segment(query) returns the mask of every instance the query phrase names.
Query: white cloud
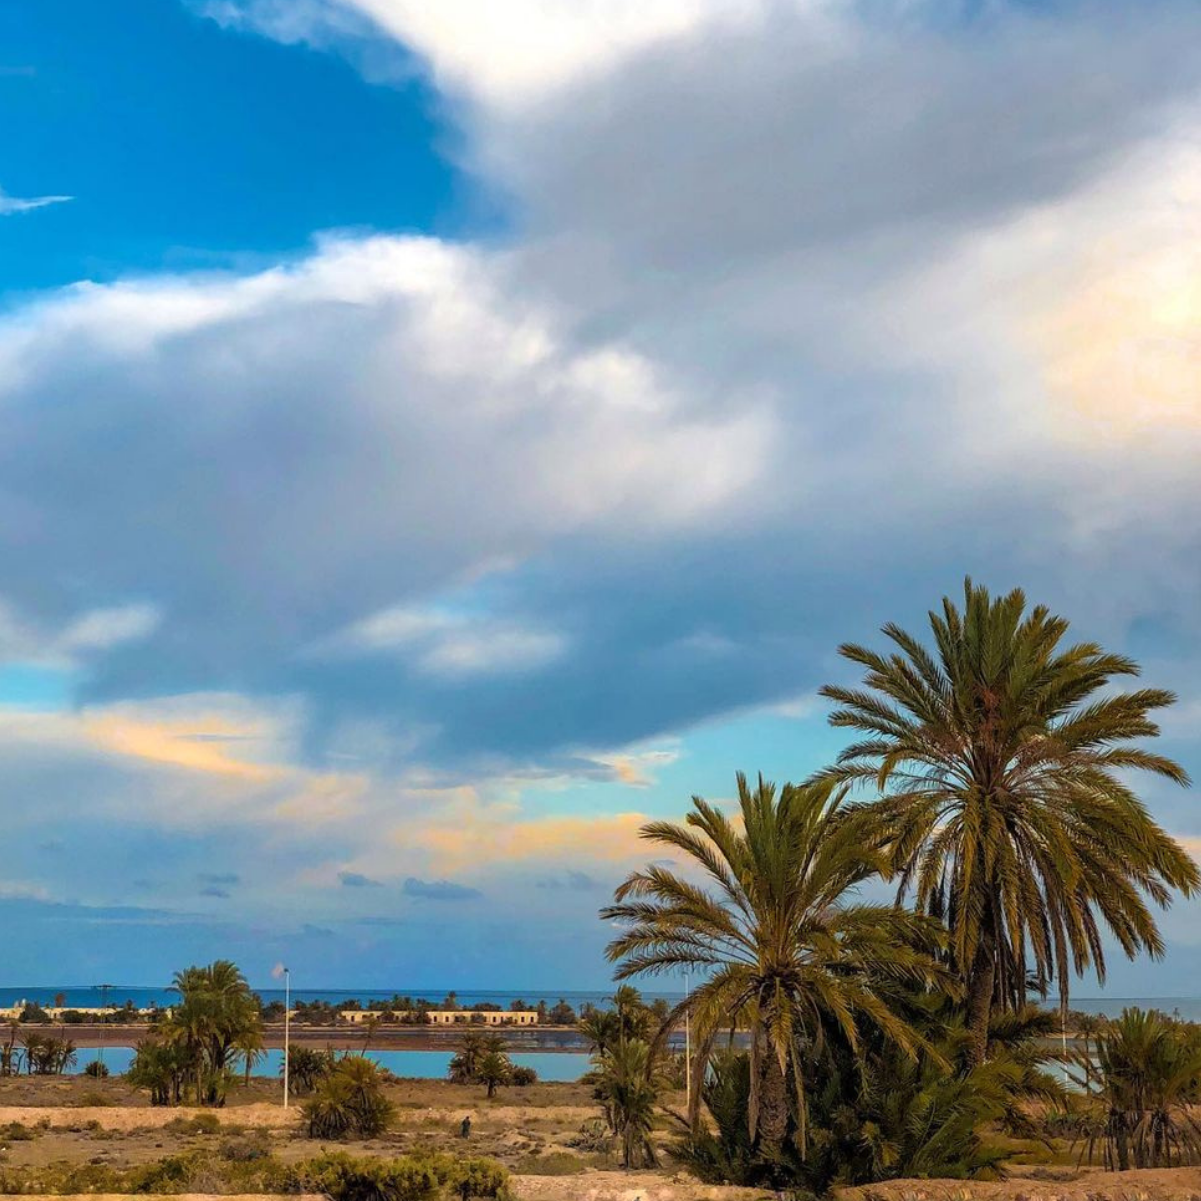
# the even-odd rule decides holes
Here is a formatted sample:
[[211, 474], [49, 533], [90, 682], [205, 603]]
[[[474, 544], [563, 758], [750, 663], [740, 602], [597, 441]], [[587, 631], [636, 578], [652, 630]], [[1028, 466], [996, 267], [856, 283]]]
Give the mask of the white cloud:
[[566, 638], [554, 631], [530, 628], [519, 622], [431, 607], [396, 606], [371, 615], [319, 645], [316, 653], [338, 655], [388, 654], [412, 657], [422, 669], [436, 675], [456, 676], [533, 670], [552, 662], [566, 650]]
[[73, 197], [65, 195], [52, 195], [30, 198], [20, 198], [9, 195], [0, 187], [0, 216], [5, 216], [28, 212], [51, 205], [71, 201]]
[[146, 638], [159, 627], [161, 616], [157, 608], [146, 603], [91, 611], [71, 623], [55, 641], [55, 646], [67, 654], [108, 650], [123, 644]]
[[[358, 15], [423, 57], [439, 87], [505, 106], [524, 106], [565, 85], [600, 74], [632, 56], [653, 50], [707, 27], [741, 27], [760, 23], [782, 5], [759, 0], [508, 0], [503, 4], [480, 0], [298, 0], [213, 0], [201, 10], [224, 24], [250, 24], [283, 41], [318, 40], [335, 34], [364, 33], [364, 27], [349, 18]], [[783, 0], [783, 6], [815, 11], [831, 7], [827, 0]]]
[[123, 645], [146, 639], [160, 626], [161, 615], [156, 606], [141, 603], [88, 610], [56, 629], [21, 614], [16, 607], [0, 596], [0, 662], [15, 661], [67, 671], [83, 662]]

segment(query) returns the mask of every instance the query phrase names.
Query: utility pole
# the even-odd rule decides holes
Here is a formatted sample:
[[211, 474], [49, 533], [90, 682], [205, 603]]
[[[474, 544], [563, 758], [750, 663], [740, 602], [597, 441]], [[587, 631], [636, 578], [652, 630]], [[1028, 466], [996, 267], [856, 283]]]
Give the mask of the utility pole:
[[283, 1107], [287, 1110], [289, 1101], [289, 1061], [290, 1039], [290, 969], [285, 966], [283, 972], [285, 983], [285, 1013], [284, 1024], [285, 1028], [283, 1076], [284, 1092]]
[[101, 994], [101, 1011], [100, 1019], [101, 1027], [98, 1058], [102, 1064], [104, 1062], [105, 1040], [106, 1033], [105, 1028], [105, 1024], [107, 1013], [107, 996], [112, 987], [112, 984], [101, 984], [97, 986]]

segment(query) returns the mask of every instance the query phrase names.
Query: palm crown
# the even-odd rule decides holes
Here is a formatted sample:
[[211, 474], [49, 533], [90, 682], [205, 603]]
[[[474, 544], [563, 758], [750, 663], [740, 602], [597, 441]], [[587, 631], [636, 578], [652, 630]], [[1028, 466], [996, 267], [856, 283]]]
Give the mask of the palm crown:
[[934, 923], [888, 906], [846, 903], [847, 891], [885, 868], [885, 861], [864, 817], [843, 812], [839, 795], [827, 785], [785, 786], [779, 793], [761, 779], [754, 791], [741, 773], [737, 778], [740, 821], [731, 821], [720, 809], [696, 796], [684, 825], [655, 821], [642, 828], [641, 837], [673, 849], [705, 873], [707, 888], [655, 863], [629, 877], [602, 916], [625, 927], [607, 948], [619, 979], [692, 967], [703, 969], [704, 980], [667, 1020], [665, 1031], [690, 1015], [697, 1035], [697, 1063], [704, 1064], [717, 1033], [736, 1024], [751, 1030], [750, 1137], [756, 1138], [763, 1090], [765, 1141], [779, 1144], [786, 1121], [788, 1080], [798, 1100], [798, 1140], [804, 1142], [804, 1050], [818, 1044], [829, 1020], [857, 1047], [860, 1019], [869, 1019], [904, 1047], [913, 1049], [921, 1039], [892, 1009], [878, 984], [884, 981], [922, 987], [942, 977], [931, 955], [939, 933]]
[[882, 795], [872, 810], [893, 838], [902, 896], [913, 890], [918, 908], [947, 922], [953, 963], [969, 988], [969, 1018], [982, 1052], [990, 1010], [1021, 1005], [1030, 984], [1045, 995], [1054, 979], [1066, 1007], [1069, 975], [1092, 967], [1104, 980], [1103, 930], [1108, 930], [1127, 954], [1161, 955], [1164, 946], [1147, 901], [1166, 907], [1175, 888], [1188, 895], [1199, 886], [1198, 870], [1188, 854], [1155, 823], [1124, 777], [1138, 769], [1185, 785], [1188, 776], [1178, 764], [1135, 743], [1160, 731], [1148, 715], [1176, 699], [1163, 689], [1111, 692], [1113, 680], [1138, 675], [1137, 664], [1091, 643], [1060, 646], [1069, 624], [1040, 605], [1028, 611], [1020, 590], [996, 599], [967, 580], [962, 613], [948, 598], [940, 614], [930, 613], [933, 652], [894, 624], [883, 629], [897, 649], [887, 656], [854, 644], [840, 647], [842, 655], [866, 670], [863, 689], [827, 686], [822, 693], [839, 704], [830, 721], [865, 736], [842, 752], [837, 765], [817, 777], [829, 784], [865, 785]]

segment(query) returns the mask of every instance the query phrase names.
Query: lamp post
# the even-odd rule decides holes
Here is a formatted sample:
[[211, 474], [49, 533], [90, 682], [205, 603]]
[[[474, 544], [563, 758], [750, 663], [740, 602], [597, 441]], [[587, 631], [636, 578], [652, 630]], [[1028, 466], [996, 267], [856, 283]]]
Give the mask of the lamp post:
[[284, 1092], [283, 1107], [287, 1110], [289, 1101], [289, 1061], [290, 1039], [290, 970], [285, 966], [283, 970], [285, 984], [284, 1051], [283, 1076]]
[[100, 1037], [98, 1056], [100, 1062], [104, 1063], [105, 1039], [105, 1025], [107, 1006], [107, 996], [112, 987], [112, 984], [101, 984], [97, 986], [101, 994]]

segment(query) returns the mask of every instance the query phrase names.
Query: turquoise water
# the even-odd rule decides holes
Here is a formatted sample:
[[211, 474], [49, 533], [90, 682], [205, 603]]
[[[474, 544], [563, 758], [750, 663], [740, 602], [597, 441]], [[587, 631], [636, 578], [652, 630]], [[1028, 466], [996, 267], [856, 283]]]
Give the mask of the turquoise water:
[[[400, 1077], [423, 1079], [445, 1079], [453, 1052], [425, 1050], [381, 1050], [368, 1052], [368, 1057]], [[589, 1057], [583, 1053], [521, 1052], [509, 1054], [514, 1065], [530, 1067], [537, 1071], [540, 1080], [555, 1082], [575, 1082], [588, 1070]], [[84, 1048], [79, 1051], [74, 1071], [79, 1074], [92, 1059], [103, 1059], [113, 1075], [127, 1071], [135, 1051], [131, 1046], [110, 1046], [103, 1048]], [[253, 1069], [251, 1074], [261, 1077], [278, 1077], [282, 1066], [282, 1050], [269, 1050]]]

